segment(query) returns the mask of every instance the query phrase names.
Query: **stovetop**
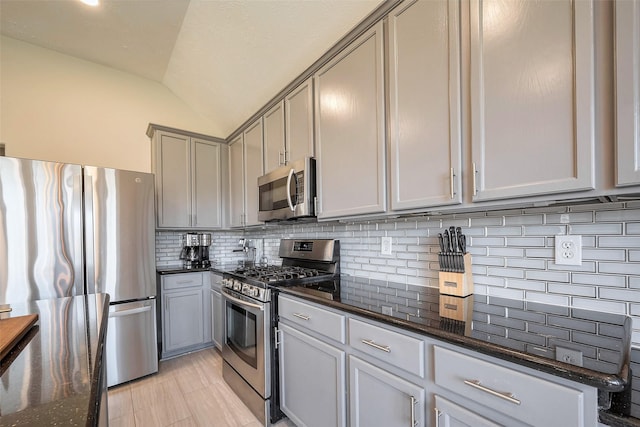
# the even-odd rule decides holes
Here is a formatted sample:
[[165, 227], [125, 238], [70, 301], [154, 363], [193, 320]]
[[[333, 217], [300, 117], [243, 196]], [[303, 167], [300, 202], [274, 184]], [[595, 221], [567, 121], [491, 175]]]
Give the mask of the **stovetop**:
[[297, 266], [280, 266], [273, 265], [269, 266], [257, 266], [246, 268], [241, 268], [234, 271], [233, 274], [243, 278], [247, 278], [267, 284], [275, 284], [279, 285], [283, 282], [293, 281], [297, 279], [312, 278], [323, 278], [331, 275], [331, 272]]

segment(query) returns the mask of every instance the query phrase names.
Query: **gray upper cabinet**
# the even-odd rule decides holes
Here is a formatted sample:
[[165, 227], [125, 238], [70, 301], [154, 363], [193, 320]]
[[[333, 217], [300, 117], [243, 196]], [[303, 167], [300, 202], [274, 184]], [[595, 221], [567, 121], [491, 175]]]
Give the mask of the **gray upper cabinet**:
[[192, 136], [157, 130], [152, 132], [152, 169], [156, 178], [157, 228], [218, 228], [222, 226], [221, 159], [221, 148], [219, 143]]
[[383, 23], [379, 22], [358, 38], [315, 74], [315, 105], [318, 217], [322, 219], [386, 212], [386, 200], [384, 105]]
[[245, 198], [245, 210], [244, 225], [248, 226], [260, 224], [258, 220], [258, 211], [259, 207], [258, 194], [258, 178], [263, 175], [263, 121], [261, 117], [243, 132], [244, 137], [245, 153], [244, 166]]
[[389, 14], [389, 56], [388, 60], [389, 82], [390, 154], [390, 186], [391, 206], [392, 210], [411, 209], [462, 203], [461, 181], [460, 42], [460, 5], [458, 1], [437, 0], [433, 1], [411, 1], [403, 3]]
[[285, 143], [285, 112], [284, 101], [281, 101], [273, 107], [263, 116], [264, 132], [264, 170], [267, 172], [271, 171], [284, 164], [286, 152]]
[[577, 1], [566, 0], [535, 2], [523, 0], [505, 2], [496, 0], [471, 0], [470, 8], [471, 54], [471, 119], [473, 175], [473, 201], [491, 200], [593, 189], [595, 185], [594, 158], [594, 29], [593, 4], [591, 0]]
[[221, 148], [219, 144], [213, 144], [192, 138], [192, 156], [191, 160], [192, 168], [192, 226], [200, 228], [218, 228], [222, 226], [221, 161]]
[[248, 127], [239, 135], [230, 142], [229, 149], [229, 173], [230, 187], [229, 196], [230, 202], [229, 227], [242, 227], [259, 224], [258, 219], [258, 187], [257, 180], [263, 173], [263, 121], [261, 117]]
[[312, 158], [314, 154], [313, 123], [313, 78], [309, 79], [285, 96], [286, 97], [263, 115], [264, 135], [264, 172], [268, 173], [279, 167], [308, 156]]
[[313, 79], [309, 78], [290, 93], [285, 96], [284, 103], [285, 106], [286, 154], [285, 162], [295, 161], [307, 157], [314, 157], [314, 151], [313, 102]]
[[229, 227], [240, 227], [244, 225], [245, 206], [244, 173], [245, 166], [244, 163], [244, 142], [242, 133], [229, 143], [229, 182], [230, 186], [229, 193]]
[[640, 184], [640, 50], [640, 1], [618, 0], [615, 4], [615, 24], [616, 80], [616, 129], [617, 159], [616, 186], [636, 185]]

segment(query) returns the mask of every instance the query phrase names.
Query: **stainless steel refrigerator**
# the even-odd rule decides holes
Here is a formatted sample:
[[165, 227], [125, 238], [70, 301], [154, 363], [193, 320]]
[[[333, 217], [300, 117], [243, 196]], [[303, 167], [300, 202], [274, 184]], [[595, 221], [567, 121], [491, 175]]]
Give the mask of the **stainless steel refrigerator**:
[[152, 174], [24, 159], [0, 157], [0, 304], [104, 292], [110, 295], [110, 308], [106, 349], [108, 386], [119, 384], [157, 371], [156, 313], [154, 180]]

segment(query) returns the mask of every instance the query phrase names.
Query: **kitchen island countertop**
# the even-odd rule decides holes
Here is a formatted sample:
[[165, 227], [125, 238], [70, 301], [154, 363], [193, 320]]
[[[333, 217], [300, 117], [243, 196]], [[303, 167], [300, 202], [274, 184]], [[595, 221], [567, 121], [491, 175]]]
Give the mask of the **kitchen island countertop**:
[[12, 304], [11, 317], [37, 313], [39, 317], [38, 322], [0, 363], [0, 425], [57, 425], [74, 426], [97, 425], [102, 411], [106, 414], [106, 395], [104, 368], [104, 346], [106, 338], [109, 307], [109, 294], [91, 294], [80, 296], [37, 301], [21, 304]]

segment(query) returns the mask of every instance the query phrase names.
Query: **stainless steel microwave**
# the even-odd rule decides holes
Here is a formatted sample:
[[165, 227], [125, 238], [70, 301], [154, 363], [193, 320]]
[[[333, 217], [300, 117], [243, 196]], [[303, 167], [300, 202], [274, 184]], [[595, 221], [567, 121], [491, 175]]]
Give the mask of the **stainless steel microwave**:
[[310, 157], [292, 162], [258, 178], [259, 196], [259, 205], [258, 220], [266, 222], [272, 221], [296, 219], [315, 217], [315, 201], [316, 193], [315, 170], [315, 159]]

